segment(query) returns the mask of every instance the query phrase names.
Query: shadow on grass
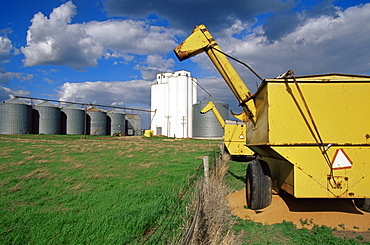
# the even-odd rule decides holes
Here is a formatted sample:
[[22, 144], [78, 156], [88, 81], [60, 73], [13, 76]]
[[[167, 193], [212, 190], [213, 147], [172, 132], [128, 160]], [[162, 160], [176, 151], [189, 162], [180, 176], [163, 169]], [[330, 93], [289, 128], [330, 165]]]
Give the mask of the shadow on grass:
[[246, 183], [246, 179], [244, 175], [240, 176], [239, 176], [235, 174], [229, 170], [228, 169], [228, 173], [236, 179], [241, 181], [245, 184]]

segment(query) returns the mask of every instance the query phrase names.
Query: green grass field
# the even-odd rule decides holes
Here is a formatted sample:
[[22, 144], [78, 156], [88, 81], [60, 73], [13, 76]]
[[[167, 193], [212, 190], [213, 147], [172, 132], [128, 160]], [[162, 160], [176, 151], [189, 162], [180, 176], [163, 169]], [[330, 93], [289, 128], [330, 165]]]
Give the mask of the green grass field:
[[[80, 136], [69, 136], [31, 135], [9, 136], [2, 135], [0, 139], [0, 244], [180, 244], [185, 234], [185, 230], [192, 218], [191, 203], [195, 186], [191, 184], [195, 177], [203, 175], [202, 158], [208, 155], [212, 157], [220, 142], [216, 141], [171, 139], [155, 137], [151, 138], [131, 137], [100, 137], [88, 136], [86, 140]], [[242, 239], [229, 244], [358, 244], [364, 239], [361, 234], [354, 239], [342, 239], [334, 236], [328, 227], [315, 227], [311, 230], [305, 229], [297, 229], [292, 223], [286, 222], [274, 225], [264, 225], [246, 220], [241, 220], [234, 217], [235, 221], [233, 231]], [[224, 178], [230, 192], [242, 189], [245, 184], [245, 163], [231, 162], [229, 171]], [[222, 226], [222, 220], [216, 223]]]
[[[1, 195], [0, 206], [1, 225], [0, 230], [1, 243], [6, 244], [140, 244], [149, 238], [148, 244], [154, 244], [150, 241], [177, 241], [184, 234], [185, 210], [188, 203], [181, 193], [188, 184], [190, 176], [200, 171], [195, 170], [202, 162], [202, 156], [209, 155], [217, 142], [211, 142], [190, 140], [152, 139], [134, 141], [111, 137], [88, 137], [86, 141], [77, 136], [20, 135], [22, 136], [0, 136], [0, 152], [0, 191]], [[164, 222], [166, 229], [160, 233], [152, 234], [174, 208], [177, 208], [176, 213]]]

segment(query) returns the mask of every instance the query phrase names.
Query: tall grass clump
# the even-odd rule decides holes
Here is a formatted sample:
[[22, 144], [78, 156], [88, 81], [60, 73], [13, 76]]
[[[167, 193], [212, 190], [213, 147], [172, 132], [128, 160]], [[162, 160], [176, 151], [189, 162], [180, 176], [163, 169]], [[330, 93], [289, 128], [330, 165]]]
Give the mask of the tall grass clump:
[[[228, 245], [241, 244], [241, 236], [234, 233], [233, 226], [235, 223], [229, 210], [228, 209], [226, 197], [230, 192], [229, 188], [225, 184], [224, 178], [229, 168], [229, 158], [226, 154], [214, 159], [215, 164], [210, 173], [208, 184], [207, 186], [203, 179], [199, 181], [198, 188], [200, 201], [199, 202], [199, 214], [196, 218], [197, 222], [192, 239], [191, 244], [211, 244], [209, 245], [223, 244]], [[196, 198], [192, 205], [194, 210], [197, 203], [197, 199]]]

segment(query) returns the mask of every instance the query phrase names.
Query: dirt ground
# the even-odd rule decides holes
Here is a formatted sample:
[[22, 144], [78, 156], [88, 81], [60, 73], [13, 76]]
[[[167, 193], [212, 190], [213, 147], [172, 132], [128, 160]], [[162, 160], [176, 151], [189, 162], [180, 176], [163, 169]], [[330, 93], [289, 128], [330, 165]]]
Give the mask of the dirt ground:
[[256, 211], [245, 208], [246, 202], [245, 189], [232, 193], [227, 198], [229, 207], [232, 214], [243, 219], [247, 219], [264, 224], [269, 225], [286, 221], [292, 222], [299, 228], [305, 227], [309, 229], [316, 225], [322, 226], [323, 225], [337, 229], [333, 233], [340, 237], [356, 238], [358, 236], [364, 237], [362, 241], [366, 241], [370, 242], [370, 213], [362, 212], [356, 208], [351, 199], [315, 199], [311, 198], [299, 199], [295, 198], [288, 194], [284, 193], [272, 196], [272, 204], [268, 207], [264, 209]]

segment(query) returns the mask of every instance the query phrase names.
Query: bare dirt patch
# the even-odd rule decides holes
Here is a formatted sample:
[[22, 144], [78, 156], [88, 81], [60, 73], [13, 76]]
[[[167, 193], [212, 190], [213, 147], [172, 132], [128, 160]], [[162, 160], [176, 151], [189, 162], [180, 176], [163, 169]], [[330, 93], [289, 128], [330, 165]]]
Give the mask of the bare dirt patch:
[[288, 194], [282, 193], [278, 195], [273, 195], [272, 199], [272, 203], [269, 207], [257, 211], [246, 208], [246, 202], [245, 189], [235, 192], [227, 196], [228, 205], [232, 214], [242, 219], [247, 219], [256, 222], [269, 225], [279, 223], [286, 221], [294, 223], [297, 228], [311, 228], [315, 225], [321, 226], [323, 225], [337, 229], [333, 233], [338, 236], [344, 237], [355, 238], [360, 237], [362, 241], [370, 241], [370, 213], [359, 211], [354, 205], [351, 199], [315, 199], [311, 198], [299, 199], [295, 198]]

